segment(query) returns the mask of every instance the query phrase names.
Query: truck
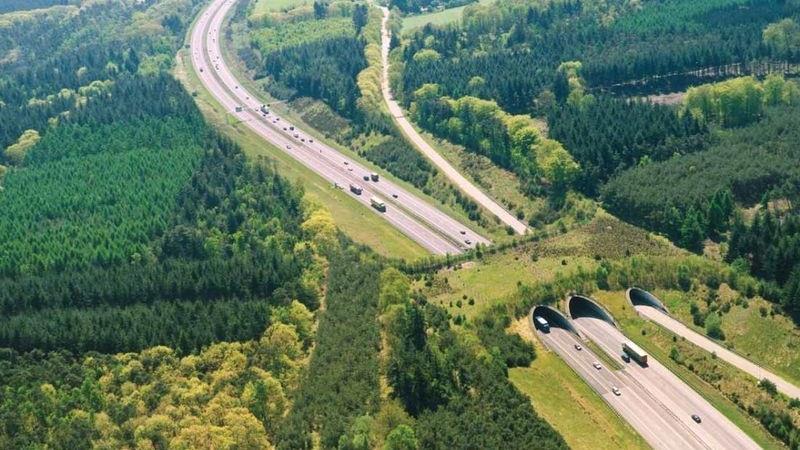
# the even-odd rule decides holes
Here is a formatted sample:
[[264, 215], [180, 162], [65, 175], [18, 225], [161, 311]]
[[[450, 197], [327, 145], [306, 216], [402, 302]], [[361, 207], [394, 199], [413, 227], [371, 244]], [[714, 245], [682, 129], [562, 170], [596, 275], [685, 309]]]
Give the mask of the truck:
[[381, 212], [385, 212], [386, 210], [386, 206], [384, 202], [380, 199], [377, 197], [372, 196], [370, 200], [371, 206], [377, 210]]
[[628, 341], [622, 343], [622, 351], [632, 359], [639, 363], [640, 365], [644, 366], [648, 366], [648, 354], [637, 345], [632, 342]]
[[243, 107], [239, 105], [236, 105], [235, 108], [235, 112], [241, 112], [243, 111]]
[[362, 188], [359, 186], [354, 184], [350, 184], [349, 187], [350, 191], [355, 194], [357, 195], [361, 195], [362, 193]]
[[547, 320], [540, 316], [535, 316], [534, 320], [535, 320], [536, 327], [540, 330], [545, 333], [549, 333], [550, 329], [549, 322], [548, 324]]
[[370, 174], [370, 177], [373, 182], [375, 182], [379, 181], [379, 176], [378, 174], [373, 172], [373, 173]]
[[260, 111], [264, 114], [269, 114], [269, 111], [266, 105], [264, 104], [263, 103], [260, 107]]

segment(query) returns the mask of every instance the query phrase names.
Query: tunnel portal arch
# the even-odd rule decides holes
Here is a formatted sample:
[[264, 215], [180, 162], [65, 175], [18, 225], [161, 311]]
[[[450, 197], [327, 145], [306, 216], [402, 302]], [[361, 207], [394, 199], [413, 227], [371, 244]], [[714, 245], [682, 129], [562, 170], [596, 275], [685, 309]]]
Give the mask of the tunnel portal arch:
[[572, 320], [582, 317], [593, 317], [604, 321], [617, 328], [617, 324], [609, 312], [593, 299], [583, 295], [576, 294], [568, 296], [566, 306], [569, 316]]
[[631, 305], [636, 306], [649, 306], [657, 309], [669, 315], [669, 312], [661, 300], [651, 293], [643, 289], [636, 287], [631, 287], [626, 292], [626, 296]]
[[555, 308], [547, 305], [536, 305], [531, 311], [530, 320], [533, 322], [535, 316], [540, 316], [547, 320], [551, 327], [556, 327], [564, 329], [574, 334], [580, 338], [580, 335], [578, 331], [568, 318]]

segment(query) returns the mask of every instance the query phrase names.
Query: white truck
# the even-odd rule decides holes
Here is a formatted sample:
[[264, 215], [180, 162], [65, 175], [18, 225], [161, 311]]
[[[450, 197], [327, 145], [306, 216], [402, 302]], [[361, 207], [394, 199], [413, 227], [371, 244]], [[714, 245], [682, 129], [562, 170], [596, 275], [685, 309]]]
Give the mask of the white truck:
[[377, 197], [372, 196], [370, 200], [371, 206], [377, 210], [381, 212], [385, 212], [386, 210], [386, 206], [384, 202], [380, 199]]

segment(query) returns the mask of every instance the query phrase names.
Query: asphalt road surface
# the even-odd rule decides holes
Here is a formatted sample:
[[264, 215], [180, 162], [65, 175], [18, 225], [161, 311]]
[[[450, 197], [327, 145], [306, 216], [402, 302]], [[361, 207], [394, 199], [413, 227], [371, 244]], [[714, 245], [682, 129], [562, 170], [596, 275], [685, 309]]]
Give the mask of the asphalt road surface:
[[715, 353], [717, 357], [725, 361], [760, 380], [766, 378], [774, 383], [779, 391], [792, 398], [800, 398], [800, 388], [779, 376], [716, 343], [712, 340], [689, 328], [674, 318], [651, 306], [636, 305], [635, 309], [641, 315], [708, 351]]
[[504, 208], [489, 197], [481, 190], [468, 180], [445, 159], [428, 144], [405, 117], [401, 107], [394, 99], [390, 89], [388, 72], [389, 68], [390, 33], [388, 27], [389, 9], [381, 6], [383, 12], [382, 27], [382, 63], [383, 67], [381, 85], [382, 92], [390, 113], [406, 137], [437, 167], [444, 173], [446, 177], [468, 196], [500, 219], [503, 223], [512, 228], [517, 234], [526, 234], [527, 226]]
[[[370, 207], [374, 213], [379, 214], [404, 234], [435, 254], [457, 254], [478, 244], [489, 244], [489, 241], [461, 223], [392, 182], [382, 179], [378, 182], [366, 181], [362, 178], [371, 174], [370, 170], [325, 144], [317, 141], [311, 142], [309, 135], [273, 112], [266, 114], [259, 110], [263, 103], [241, 85], [226, 65], [220, 50], [220, 30], [225, 16], [233, 6], [236, 0], [214, 0], [198, 19], [191, 33], [191, 57], [197, 74], [206, 88], [227, 111], [259, 135], [303, 164], [368, 207], [373, 196], [386, 203], [386, 212], [380, 212]], [[362, 187], [362, 193], [358, 195], [348, 190], [350, 183]]]
[[[643, 401], [660, 407], [659, 413], [665, 421], [671, 421], [683, 430], [679, 435], [692, 443], [692, 448], [702, 448], [731, 450], [738, 449], [759, 449], [756, 443], [698, 394], [651, 356], [647, 367], [643, 367], [633, 361], [625, 364], [625, 368], [621, 371], [632, 384], [638, 385], [638, 391], [647, 395]], [[572, 321], [582, 334], [593, 341], [604, 351], [612, 357], [620, 358], [622, 343], [629, 340], [616, 328], [603, 320], [590, 317], [578, 317]], [[701, 423], [695, 423], [692, 418], [693, 413], [701, 417]], [[660, 434], [665, 439], [673, 435]]]

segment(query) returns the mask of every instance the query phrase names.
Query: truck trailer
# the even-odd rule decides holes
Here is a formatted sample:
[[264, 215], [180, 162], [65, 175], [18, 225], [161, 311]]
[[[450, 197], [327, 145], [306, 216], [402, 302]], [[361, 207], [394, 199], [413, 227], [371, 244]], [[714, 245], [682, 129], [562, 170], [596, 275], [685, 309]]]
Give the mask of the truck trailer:
[[648, 354], [637, 345], [630, 341], [622, 343], [622, 351], [626, 354], [632, 359], [639, 363], [640, 365], [644, 366], [648, 366]]
[[380, 199], [377, 197], [371, 197], [370, 202], [372, 207], [381, 212], [385, 212], [386, 210], [386, 206], [384, 202]]

